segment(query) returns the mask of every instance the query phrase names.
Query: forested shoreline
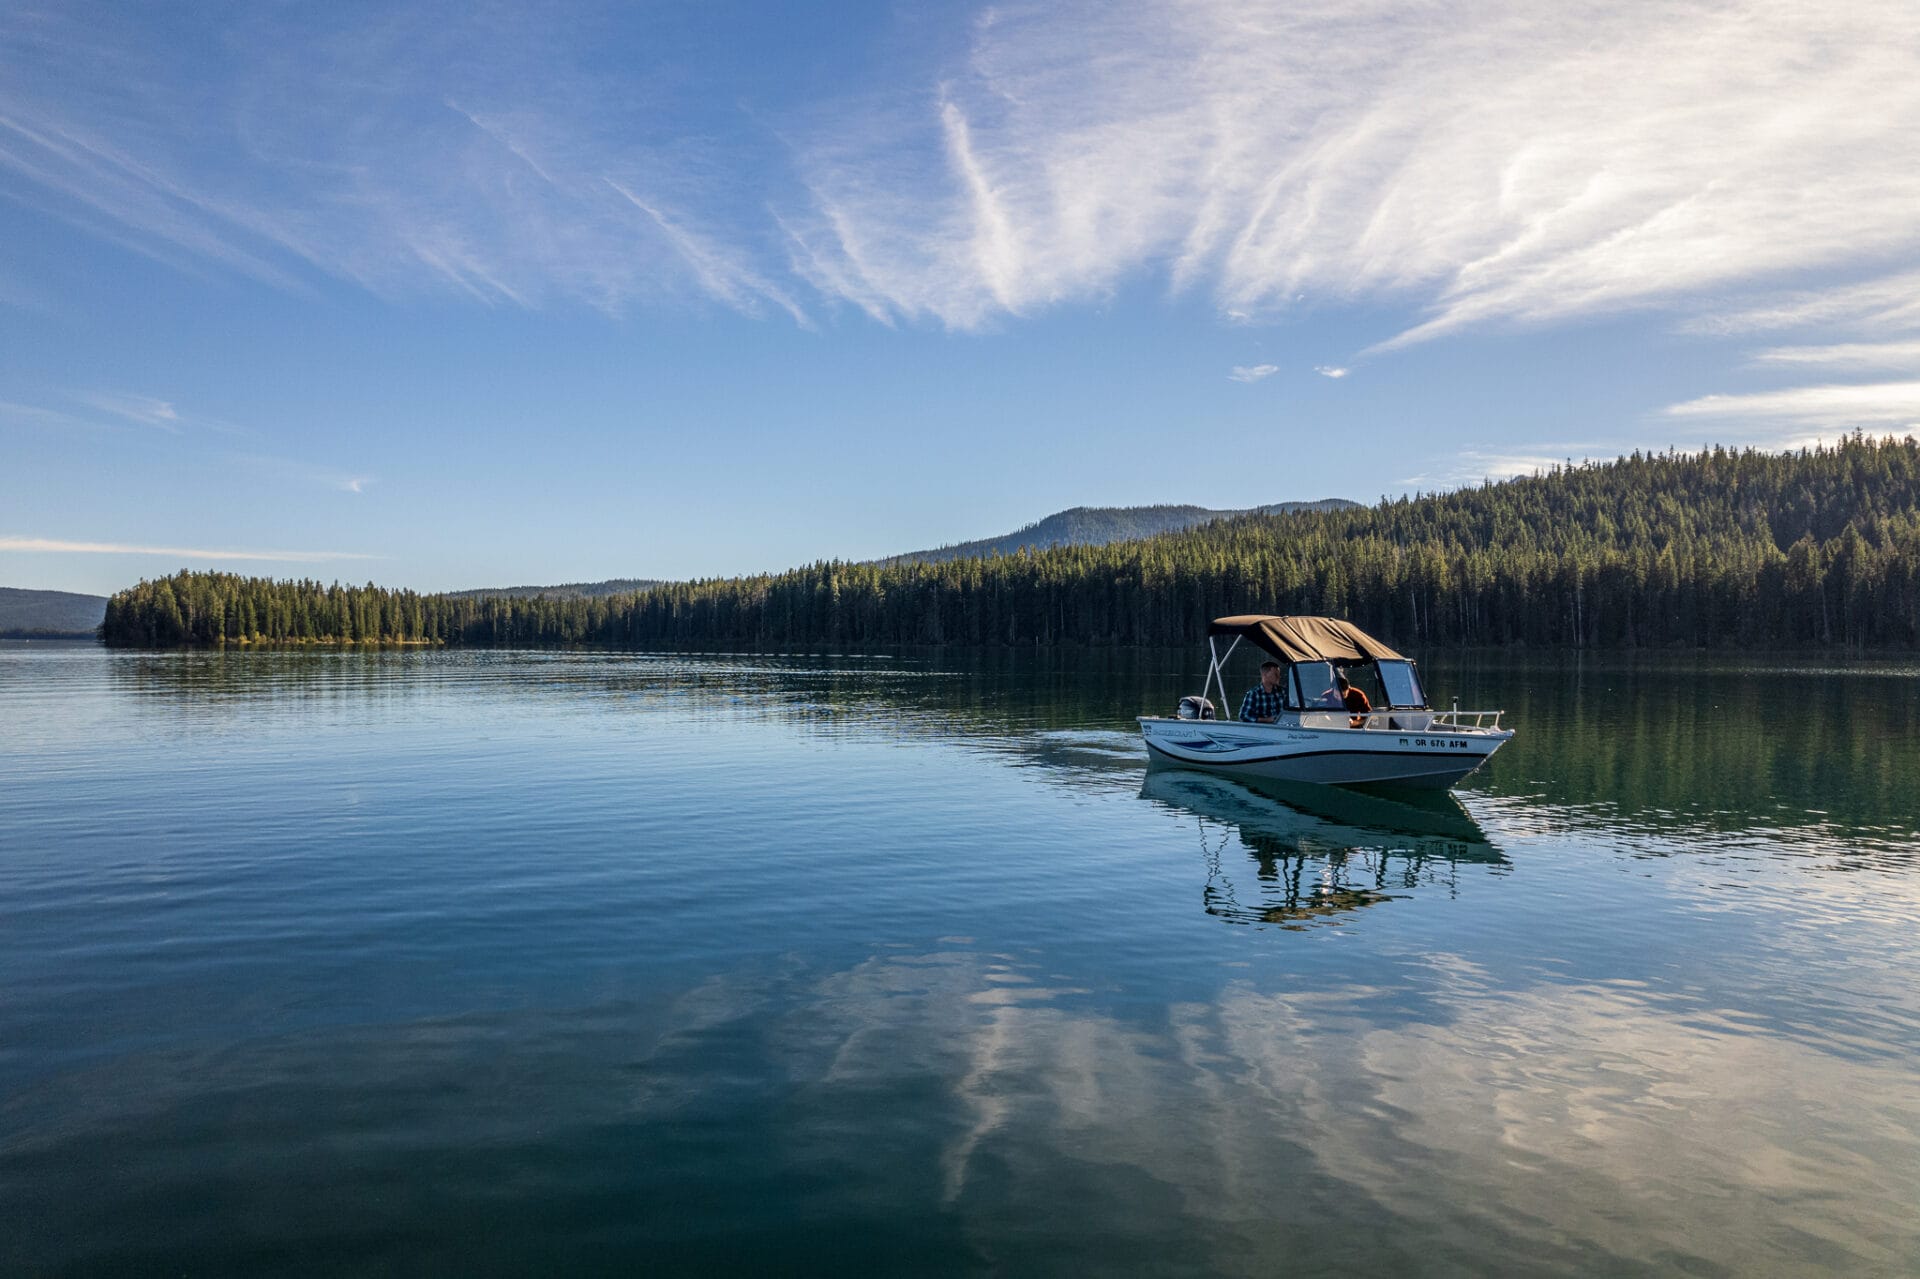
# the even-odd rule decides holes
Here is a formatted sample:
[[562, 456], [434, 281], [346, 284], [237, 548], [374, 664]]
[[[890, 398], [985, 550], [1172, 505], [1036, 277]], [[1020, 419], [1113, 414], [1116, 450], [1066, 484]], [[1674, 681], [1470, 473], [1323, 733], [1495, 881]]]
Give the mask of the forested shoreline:
[[1198, 639], [1210, 617], [1242, 612], [1319, 613], [1345, 617], [1401, 647], [1520, 644], [1574, 648], [1749, 647], [1904, 649], [1920, 645], [1920, 443], [1856, 435], [1834, 446], [1783, 454], [1723, 450], [1643, 455], [1349, 510], [1242, 516], [1141, 540], [928, 563], [862, 564], [823, 562], [778, 574], [666, 584], [626, 595], [592, 598], [484, 598], [185, 571], [112, 596], [100, 634], [112, 646], [156, 646], [318, 642], [471, 645], [585, 644], [639, 648], [727, 645], [767, 649], [849, 645], [1173, 645]]

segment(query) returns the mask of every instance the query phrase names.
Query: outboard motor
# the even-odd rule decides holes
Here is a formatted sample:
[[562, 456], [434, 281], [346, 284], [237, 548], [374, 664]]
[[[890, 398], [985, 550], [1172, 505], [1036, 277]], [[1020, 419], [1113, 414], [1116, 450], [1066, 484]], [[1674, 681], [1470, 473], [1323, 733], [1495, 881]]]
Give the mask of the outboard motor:
[[1211, 701], [1203, 696], [1192, 695], [1183, 697], [1179, 702], [1176, 714], [1180, 720], [1212, 720], [1216, 718], [1215, 709]]

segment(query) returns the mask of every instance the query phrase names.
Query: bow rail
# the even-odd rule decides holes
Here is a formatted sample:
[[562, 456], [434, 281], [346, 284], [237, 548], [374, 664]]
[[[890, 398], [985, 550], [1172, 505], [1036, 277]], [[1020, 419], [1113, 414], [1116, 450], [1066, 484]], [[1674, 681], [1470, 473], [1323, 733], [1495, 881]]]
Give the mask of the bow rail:
[[1431, 727], [1465, 730], [1498, 730], [1504, 710], [1455, 710], [1435, 712], [1431, 721]]

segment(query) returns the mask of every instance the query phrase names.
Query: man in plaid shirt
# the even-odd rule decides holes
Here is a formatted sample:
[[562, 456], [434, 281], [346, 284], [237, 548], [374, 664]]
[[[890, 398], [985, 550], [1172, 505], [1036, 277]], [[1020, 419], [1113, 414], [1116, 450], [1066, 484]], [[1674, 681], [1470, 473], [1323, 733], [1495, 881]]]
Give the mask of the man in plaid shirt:
[[1280, 686], [1281, 668], [1278, 662], [1269, 661], [1262, 664], [1260, 671], [1260, 685], [1250, 689], [1244, 697], [1237, 718], [1241, 721], [1275, 722], [1283, 706], [1283, 698]]

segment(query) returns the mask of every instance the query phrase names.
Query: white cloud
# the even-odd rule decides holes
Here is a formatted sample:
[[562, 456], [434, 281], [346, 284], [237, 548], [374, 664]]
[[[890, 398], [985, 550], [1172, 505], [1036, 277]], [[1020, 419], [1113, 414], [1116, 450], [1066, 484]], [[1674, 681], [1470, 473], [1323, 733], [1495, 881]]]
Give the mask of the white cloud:
[[1228, 375], [1231, 380], [1244, 383], [1253, 383], [1264, 379], [1279, 371], [1277, 365], [1265, 363], [1253, 366], [1234, 366]]
[[1331, 379], [1339, 379], [1347, 377], [1351, 370], [1345, 367], [1335, 366], [1316, 366], [1314, 372]]
[[1534, 454], [1491, 454], [1471, 453], [1462, 455], [1466, 469], [1476, 472], [1477, 476], [1499, 480], [1542, 473], [1567, 462], [1565, 458]]
[[122, 429], [129, 423], [178, 434], [186, 423], [173, 404], [152, 397], [111, 392], [84, 392], [71, 395], [71, 400], [92, 412], [84, 413], [0, 400], [0, 420], [41, 427], [104, 429]]
[[1755, 353], [1755, 361], [1764, 364], [1823, 368], [1839, 371], [1876, 371], [1899, 370], [1920, 372], [1920, 338], [1898, 341], [1807, 346], [1778, 347]]
[[[775, 167], [758, 154], [724, 154], [773, 147], [749, 129], [725, 140], [698, 136], [687, 116], [711, 110], [704, 96], [667, 101], [659, 83], [686, 74], [678, 65], [628, 66], [617, 80], [596, 69], [595, 24], [520, 17], [511, 11], [427, 3], [366, 24], [323, 9], [234, 16], [203, 32], [179, 9], [104, 27], [58, 9], [0, 14], [0, 177], [11, 196], [130, 248], [189, 270], [208, 262], [295, 291], [328, 274], [389, 298], [442, 290], [488, 305], [540, 306], [560, 297], [614, 312], [639, 299], [696, 295], [745, 311], [799, 309], [786, 290], [745, 264], [750, 254], [693, 225], [737, 222], [739, 207], [752, 208], [762, 243], [770, 237], [764, 190], [747, 196], [734, 188]], [[222, 53], [181, 60], [180, 45]]]
[[1590, 441], [1577, 443], [1525, 442], [1503, 448], [1465, 449], [1451, 455], [1447, 464], [1428, 471], [1400, 478], [1397, 483], [1409, 489], [1443, 490], [1493, 480], [1498, 481], [1544, 473], [1552, 469], [1621, 455], [1630, 450], [1630, 445], [1613, 446]]
[[1224, 313], [1257, 317], [1309, 300], [1388, 296], [1426, 307], [1429, 318], [1385, 346], [1491, 321], [1537, 321], [1696, 298], [1785, 273], [1844, 267], [1920, 253], [1920, 167], [1906, 162], [1920, 124], [1920, 8], [1899, 0], [1822, 7], [1772, 0], [1743, 3], [1574, 3], [1545, 11], [1521, 0], [1457, 9], [1357, 0], [1304, 10], [1286, 0], [1169, 0], [1124, 8], [1081, 4], [995, 7], [916, 134], [889, 120], [864, 146], [844, 129], [800, 153], [818, 216], [793, 220], [798, 260], [814, 286], [877, 314], [930, 317], [961, 329], [1067, 300], [1105, 297], [1129, 276], [1164, 269], [1174, 289], [1205, 289]]
[[1750, 421], [1844, 430], [1856, 427], [1879, 428], [1920, 425], [1920, 381], [1862, 384], [1819, 385], [1756, 393], [1710, 395], [1668, 406], [1664, 411], [1668, 416]]
[[761, 298], [772, 302], [805, 326], [808, 317], [786, 292], [760, 276], [737, 253], [704, 236], [675, 224], [659, 209], [610, 177], [606, 182], [625, 200], [647, 215], [692, 272], [709, 295], [739, 310], [753, 312]]
[[97, 427], [97, 423], [66, 412], [33, 405], [0, 400], [0, 422], [31, 427], [64, 429]]
[[1565, 453], [1555, 455], [1542, 452], [1488, 452], [1468, 450], [1458, 454], [1459, 463], [1442, 478], [1452, 483], [1470, 483], [1484, 479], [1503, 480], [1544, 473], [1557, 466], [1567, 465], [1572, 459]]
[[[1720, 330], [1845, 321], [1873, 339], [1896, 323], [1920, 329], [1920, 164], [1920, 6], [1901, 0], [1811, 6], [1795, 0], [1572, 0], [1549, 11], [1523, 0], [1459, 8], [1409, 0], [1144, 0], [1139, 5], [1011, 4], [981, 12], [962, 50], [914, 50], [910, 83], [854, 82], [838, 98], [760, 101], [733, 115], [712, 75], [690, 76], [663, 35], [657, 57], [605, 74], [602, 26], [430, 3], [354, 28], [327, 6], [277, 10], [152, 42], [137, 22], [105, 26], [53, 9], [0, 15], [0, 171], [13, 198], [189, 270], [210, 263], [293, 290], [330, 275], [388, 297], [439, 290], [489, 305], [541, 306], [562, 298], [617, 312], [638, 300], [695, 296], [744, 312], [807, 316], [817, 295], [886, 322], [922, 320], [967, 330], [1060, 305], [1101, 302], [1143, 276], [1210, 299], [1222, 315], [1250, 320], [1325, 301], [1388, 301], [1421, 317], [1383, 348], [1486, 323], [1534, 323], [1636, 307], [1718, 305]], [[1845, 274], [1861, 282], [1752, 304], [1742, 299], [1767, 282]], [[181, 66], [182, 41], [226, 52]]]
[[0, 538], [0, 551], [93, 554], [118, 554], [221, 561], [255, 561], [297, 563], [318, 563], [346, 560], [370, 560], [387, 558], [379, 555], [338, 551], [308, 551], [205, 549], [8, 536]]
[[178, 436], [190, 427], [198, 434], [209, 433], [228, 436], [249, 436], [255, 433], [247, 428], [206, 414], [182, 412], [173, 402], [147, 395], [110, 391], [70, 392], [66, 398], [88, 411], [81, 412], [0, 400], [0, 422], [40, 427], [77, 428], [92, 430], [124, 430], [128, 424], [160, 430]]
[[1711, 312], [1695, 318], [1686, 326], [1690, 331], [1714, 334], [1738, 334], [1830, 326], [1868, 335], [1920, 332], [1920, 269], [1838, 286], [1777, 294], [1742, 307]]
[[180, 425], [180, 416], [172, 403], [149, 396], [111, 392], [87, 392], [74, 395], [76, 401], [96, 410], [136, 423], [178, 433]]
[[247, 452], [221, 454], [222, 460], [245, 468], [265, 478], [285, 484], [320, 488], [357, 495], [363, 494], [377, 481], [375, 476], [278, 455]]

